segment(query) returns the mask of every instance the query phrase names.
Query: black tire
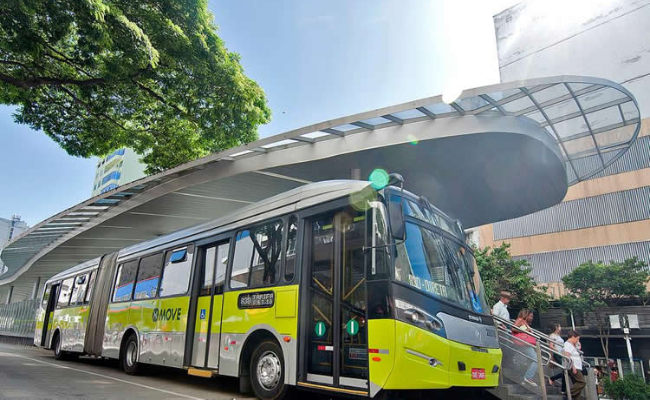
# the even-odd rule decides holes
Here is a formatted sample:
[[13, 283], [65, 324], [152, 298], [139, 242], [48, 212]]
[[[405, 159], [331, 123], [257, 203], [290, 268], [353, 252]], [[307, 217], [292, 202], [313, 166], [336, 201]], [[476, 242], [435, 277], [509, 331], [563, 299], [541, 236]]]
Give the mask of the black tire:
[[250, 366], [250, 373], [251, 385], [257, 398], [264, 400], [278, 400], [283, 398], [287, 391], [287, 386], [284, 382], [286, 372], [282, 350], [276, 342], [272, 341], [266, 341], [259, 344], [252, 354]]
[[61, 341], [60, 336], [57, 332], [52, 341], [52, 347], [54, 354], [55, 361], [56, 360], [60, 360], [58, 361], [64, 360], [68, 357], [66, 357], [67, 353], [60, 349], [62, 345]]
[[136, 336], [132, 333], [126, 340], [122, 349], [120, 359], [120, 363], [122, 367], [126, 374], [133, 375], [138, 375], [140, 371], [140, 365], [137, 361], [138, 355], [138, 344]]

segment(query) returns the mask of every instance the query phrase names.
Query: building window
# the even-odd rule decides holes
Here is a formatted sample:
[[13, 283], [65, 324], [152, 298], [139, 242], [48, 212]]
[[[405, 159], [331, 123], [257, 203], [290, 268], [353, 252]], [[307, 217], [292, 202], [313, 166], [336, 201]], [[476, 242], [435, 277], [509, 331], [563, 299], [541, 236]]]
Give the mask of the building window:
[[102, 180], [102, 185], [110, 181], [111, 180], [119, 180], [121, 176], [121, 173], [118, 171], [114, 171], [106, 175]]

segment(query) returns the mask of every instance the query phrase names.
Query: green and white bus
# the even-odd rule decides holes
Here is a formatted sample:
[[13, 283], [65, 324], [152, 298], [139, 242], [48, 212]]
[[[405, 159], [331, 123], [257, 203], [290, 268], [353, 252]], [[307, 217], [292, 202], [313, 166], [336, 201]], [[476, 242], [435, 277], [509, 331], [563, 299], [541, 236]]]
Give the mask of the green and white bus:
[[57, 359], [86, 355], [119, 359], [124, 372], [135, 375], [145, 363], [185, 369], [191, 375], [210, 377], [219, 375], [239, 377], [242, 390], [251, 390], [261, 399], [281, 399], [289, 386], [325, 392], [374, 397], [381, 391], [498, 386], [501, 357], [495, 330], [472, 254], [460, 225], [423, 198], [393, 186], [377, 187], [365, 181], [329, 181], [309, 184], [248, 206], [219, 219], [163, 236], [82, 263], [47, 280], [37, 318], [35, 345], [53, 349]]

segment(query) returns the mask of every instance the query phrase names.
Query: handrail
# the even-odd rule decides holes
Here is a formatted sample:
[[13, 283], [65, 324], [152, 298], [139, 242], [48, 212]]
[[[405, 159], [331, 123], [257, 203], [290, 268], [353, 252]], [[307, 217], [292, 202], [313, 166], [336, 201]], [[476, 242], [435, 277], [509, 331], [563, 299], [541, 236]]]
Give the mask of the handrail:
[[[500, 346], [505, 349], [524, 358], [538, 363], [538, 372], [541, 386], [540, 389], [542, 398], [547, 399], [545, 376], [543, 370], [543, 366], [551, 365], [558, 368], [562, 371], [566, 385], [566, 395], [568, 400], [572, 400], [570, 391], [571, 385], [571, 381], [569, 373], [572, 362], [571, 358], [565, 354], [551, 347], [555, 342], [547, 335], [533, 328], [525, 331], [515, 326], [513, 321], [504, 319], [497, 316], [493, 316], [499, 335]], [[524, 332], [536, 338], [536, 344], [533, 345], [515, 336], [512, 331], [519, 331]], [[535, 349], [536, 357], [535, 359], [521, 350], [525, 346]], [[553, 355], [557, 355], [562, 360], [561, 363], [556, 362]], [[539, 395], [536, 390], [524, 386], [528, 390]], [[583, 360], [583, 364], [590, 368], [591, 365]], [[579, 351], [582, 359], [583, 352]]]

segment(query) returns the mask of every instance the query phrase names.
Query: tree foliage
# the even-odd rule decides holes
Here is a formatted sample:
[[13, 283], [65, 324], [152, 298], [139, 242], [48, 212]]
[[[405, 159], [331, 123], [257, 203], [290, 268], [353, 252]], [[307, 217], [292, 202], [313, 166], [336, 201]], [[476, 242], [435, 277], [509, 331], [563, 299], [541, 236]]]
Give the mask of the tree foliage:
[[498, 301], [500, 291], [506, 290], [515, 295], [511, 301], [512, 308], [547, 309], [551, 298], [546, 292], [546, 288], [536, 284], [531, 274], [532, 269], [526, 260], [514, 260], [509, 252], [510, 244], [504, 242], [498, 247], [492, 248], [488, 247], [474, 250], [477, 264], [484, 286], [488, 301], [493, 304]]
[[645, 400], [650, 399], [650, 386], [645, 383], [642, 378], [630, 374], [630, 375], [612, 382], [608, 379], [604, 379], [604, 389], [607, 395], [616, 400]]
[[648, 293], [645, 286], [650, 278], [646, 263], [634, 257], [621, 262], [612, 261], [608, 264], [590, 261], [582, 264], [562, 278], [565, 288], [569, 293], [561, 298], [562, 307], [573, 312], [586, 313], [594, 313], [598, 327], [602, 346], [606, 358], [609, 354], [608, 349], [610, 331], [608, 317], [601, 310], [605, 307], [617, 307], [622, 301], [647, 298]]
[[45, 132], [73, 156], [104, 155], [117, 148], [128, 147], [143, 155], [149, 172], [156, 172], [210, 153], [255, 140], [258, 126], [269, 121], [270, 113], [263, 91], [256, 83], [244, 75], [238, 55], [227, 50], [218, 35], [213, 15], [207, 10], [207, 0], [59, 0], [55, 1], [14, 0], [2, 2], [3, 8], [0, 18], [0, 103], [18, 106], [14, 120]]

